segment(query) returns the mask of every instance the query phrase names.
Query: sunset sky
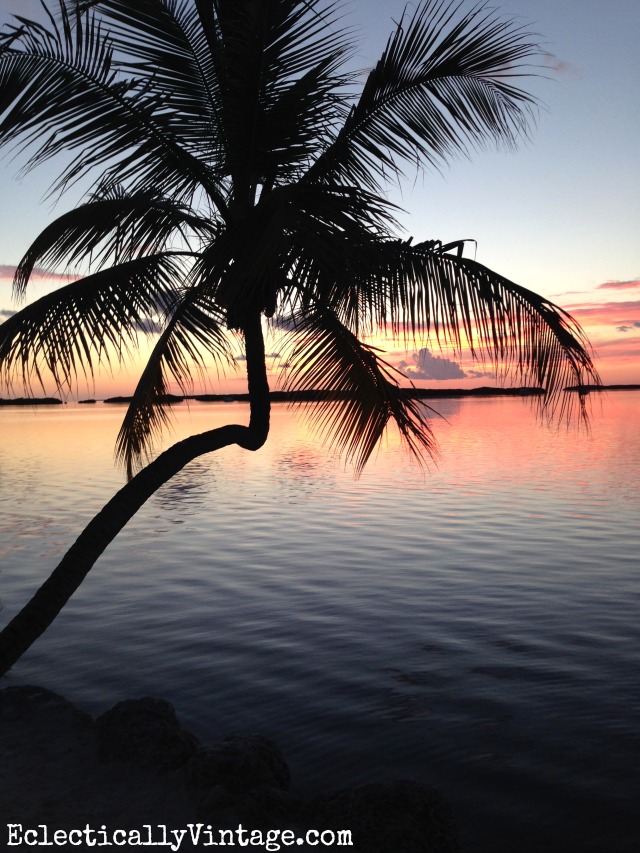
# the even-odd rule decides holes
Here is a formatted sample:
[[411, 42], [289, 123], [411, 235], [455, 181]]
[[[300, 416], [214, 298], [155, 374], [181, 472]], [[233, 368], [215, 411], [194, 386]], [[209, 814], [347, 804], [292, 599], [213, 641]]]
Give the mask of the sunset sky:
[[[405, 236], [413, 235], [416, 240], [473, 238], [478, 244], [475, 259], [514, 281], [548, 297], [572, 313], [585, 328], [596, 351], [597, 366], [605, 383], [640, 383], [640, 173], [638, 151], [640, 128], [639, 78], [640, 2], [633, 0], [498, 0], [494, 5], [535, 31], [546, 52], [544, 78], [532, 78], [528, 87], [544, 101], [536, 129], [517, 152], [477, 151], [469, 161], [460, 158], [441, 172], [408, 175], [401, 194], [394, 190], [390, 196], [407, 211], [402, 218]], [[0, 165], [0, 319], [16, 309], [11, 298], [11, 279], [14, 267], [35, 236], [51, 219], [79, 201], [70, 193], [53, 211], [50, 202], [42, 200], [56, 172], [50, 165], [18, 181], [18, 165], [5, 154]], [[391, 341], [376, 341], [387, 349], [387, 360], [402, 367], [419, 386], [469, 386], [492, 384], [490, 369], [429, 346], [407, 352]], [[393, 24], [401, 16], [405, 0], [353, 0], [344, 4], [345, 22], [361, 34], [357, 65], [368, 70], [380, 54]], [[78, 393], [95, 390], [96, 396], [132, 392], [136, 374], [116, 373], [113, 378], [100, 377], [94, 389], [80, 388]], [[11, 12], [38, 15], [36, 0], [0, 0], [0, 20], [9, 21]], [[241, 390], [242, 379], [220, 381], [213, 375], [210, 390]], [[56, 282], [42, 277], [32, 286], [31, 299], [47, 291]], [[278, 341], [269, 341], [273, 369], [279, 366]], [[466, 251], [475, 256], [472, 243]]]

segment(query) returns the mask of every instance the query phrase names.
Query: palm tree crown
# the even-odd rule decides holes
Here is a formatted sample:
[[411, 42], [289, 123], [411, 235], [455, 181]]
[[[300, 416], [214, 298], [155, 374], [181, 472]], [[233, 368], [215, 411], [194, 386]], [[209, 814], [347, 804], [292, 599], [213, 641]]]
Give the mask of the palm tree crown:
[[287, 387], [335, 390], [337, 399], [312, 407], [327, 435], [361, 468], [391, 420], [416, 455], [433, 446], [423, 407], [401, 390], [392, 369], [361, 336], [381, 327], [414, 342], [430, 337], [512, 365], [519, 377], [545, 389], [547, 403], [556, 400], [566, 382], [598, 381], [580, 330], [563, 310], [436, 241], [413, 243], [399, 238], [385, 186], [408, 164], [433, 165], [491, 141], [512, 145], [529, 126], [535, 102], [516, 84], [539, 49], [524, 30], [479, 6], [465, 14], [442, 0], [428, 0], [399, 24], [356, 98], [356, 74], [347, 70], [352, 48], [350, 36], [338, 27], [336, 8], [316, 0], [60, 0], [44, 24], [20, 18], [3, 32], [0, 43], [0, 142], [30, 146], [29, 169], [62, 152], [74, 154], [52, 189], [62, 191], [89, 175], [96, 181], [83, 202], [51, 223], [32, 244], [16, 269], [15, 292], [23, 296], [35, 266], [83, 268], [86, 275], [21, 310], [0, 326], [0, 362], [5, 380], [39, 381], [47, 370], [61, 389], [93, 371], [98, 361], [126, 357], [151, 318], [163, 324], [118, 435], [118, 451], [131, 473], [168, 417], [164, 396], [172, 380], [187, 392], [194, 375], [212, 357], [221, 364], [233, 360], [229, 329], [246, 342], [249, 388], [265, 437], [269, 405], [257, 403], [267, 392], [260, 318], [288, 318]]

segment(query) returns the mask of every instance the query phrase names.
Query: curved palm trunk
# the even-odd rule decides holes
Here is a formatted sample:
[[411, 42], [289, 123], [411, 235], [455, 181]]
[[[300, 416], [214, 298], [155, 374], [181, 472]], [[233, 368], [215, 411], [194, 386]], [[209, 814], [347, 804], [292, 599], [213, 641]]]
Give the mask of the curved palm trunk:
[[64, 556], [56, 568], [27, 604], [0, 633], [0, 677], [7, 672], [53, 621], [79, 586], [104, 550], [146, 501], [166, 482], [191, 461], [201, 455], [235, 444], [249, 450], [258, 450], [265, 442], [269, 431], [270, 401], [265, 362], [264, 344], [259, 314], [244, 326], [246, 349], [248, 385], [250, 397], [250, 420], [248, 426], [232, 424], [192, 436], [177, 443], [160, 455], [133, 478], [116, 494], [90, 522]]

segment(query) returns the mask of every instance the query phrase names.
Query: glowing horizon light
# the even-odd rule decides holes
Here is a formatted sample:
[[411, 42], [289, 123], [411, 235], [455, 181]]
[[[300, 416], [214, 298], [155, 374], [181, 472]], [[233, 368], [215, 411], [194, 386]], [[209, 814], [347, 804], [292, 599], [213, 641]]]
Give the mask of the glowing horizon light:
[[[555, 298], [556, 303], [567, 310], [582, 326], [595, 353], [595, 363], [604, 384], [640, 384], [640, 299], [611, 299], [617, 292], [629, 296], [634, 289], [640, 291], [640, 279], [623, 281], [607, 281], [581, 294], [585, 298], [569, 302]], [[515, 384], [523, 384], [499, 366], [474, 360], [468, 352], [459, 353], [425, 339], [413, 348], [381, 331], [366, 341], [381, 350], [384, 359], [405, 374], [405, 378], [397, 377], [402, 386], [450, 388], [459, 387], [466, 389], [484, 385]], [[63, 395], [64, 399], [103, 398], [132, 395], [156, 337], [140, 334], [139, 351], [132, 353], [131, 359], [121, 365], [114, 358], [110, 370], [105, 366], [98, 371], [93, 381], [78, 377], [78, 386], [59, 391], [50, 376], [40, 394], [36, 382], [31, 390], [33, 396]], [[21, 307], [73, 280], [72, 275], [51, 273], [39, 268], [35, 270], [24, 303], [17, 304], [12, 300], [11, 288], [15, 267], [0, 263], [0, 321], [8, 317]], [[192, 393], [238, 394], [246, 392], [246, 382], [242, 372], [242, 353], [238, 350], [238, 371], [234, 373], [231, 367], [224, 375], [218, 373], [219, 368], [212, 364], [203, 380], [195, 380]], [[271, 328], [268, 340], [268, 372], [272, 389], [278, 389], [286, 368], [279, 358], [283, 332]], [[25, 396], [26, 389], [17, 381], [12, 388], [0, 387], [0, 396]], [[176, 383], [170, 383], [169, 393], [183, 394]]]

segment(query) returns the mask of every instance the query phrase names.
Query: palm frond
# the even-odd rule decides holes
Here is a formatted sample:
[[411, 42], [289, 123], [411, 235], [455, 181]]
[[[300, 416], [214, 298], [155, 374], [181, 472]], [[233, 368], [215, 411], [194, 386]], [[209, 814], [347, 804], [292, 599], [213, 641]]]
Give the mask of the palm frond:
[[326, 147], [335, 124], [346, 117], [341, 98], [335, 90], [349, 78], [338, 75], [337, 70], [344, 59], [343, 54], [337, 51], [280, 92], [265, 112], [261, 122], [260, 143], [260, 162], [257, 170], [263, 187], [288, 184], [303, 176], [312, 160]]
[[171, 246], [171, 238], [182, 237], [186, 243], [191, 235], [197, 238], [210, 237], [216, 232], [213, 225], [184, 206], [152, 192], [140, 192], [130, 195], [117, 185], [108, 184], [101, 187], [91, 200], [64, 214], [47, 226], [31, 245], [17, 266], [14, 281], [14, 295], [19, 298], [24, 295], [31, 274], [36, 264], [55, 270], [62, 265], [70, 269], [82, 262], [96, 270], [107, 264], [116, 265], [144, 255], [151, 255]]
[[105, 269], [66, 285], [23, 308], [0, 325], [0, 374], [7, 383], [12, 384], [18, 376], [26, 389], [30, 389], [35, 381], [41, 388], [45, 387], [47, 371], [51, 374], [58, 389], [68, 388], [76, 384], [79, 375], [90, 378], [101, 361], [109, 365], [114, 357], [121, 361], [136, 342], [138, 333], [146, 331], [149, 318], [167, 312], [174, 303], [184, 272], [181, 265], [184, 253], [169, 252], [131, 260], [116, 267]]
[[52, 191], [60, 192], [97, 166], [107, 166], [117, 159], [121, 182], [144, 189], [162, 186], [164, 194], [179, 199], [189, 198], [198, 186], [203, 187], [220, 210], [226, 209], [223, 191], [207, 165], [187, 151], [174, 136], [169, 118], [157, 96], [144, 81], [118, 74], [114, 61], [112, 44], [93, 14], [70, 16], [65, 3], [60, 1], [60, 24], [51, 17], [50, 28], [20, 17], [20, 27], [8, 28], [0, 54], [0, 144], [15, 143], [34, 149], [25, 166], [28, 171], [62, 152], [76, 152], [76, 156], [57, 181]]
[[332, 292], [334, 309], [349, 327], [365, 322], [368, 328], [385, 328], [393, 335], [413, 344], [433, 341], [460, 350], [467, 346], [474, 357], [486, 358], [506, 376], [511, 372], [521, 381], [545, 389], [545, 405], [552, 407], [563, 398], [563, 389], [570, 384], [599, 384], [600, 380], [590, 354], [586, 337], [579, 325], [569, 314], [549, 300], [499, 275], [473, 260], [444, 253], [438, 241], [414, 245], [402, 241], [390, 241], [370, 247], [367, 261], [361, 254], [359, 273], [344, 279]]
[[207, 294], [195, 286], [185, 290], [172, 308], [170, 319], [155, 345], [137, 385], [118, 435], [115, 455], [124, 463], [129, 478], [150, 457], [155, 439], [160, 436], [170, 420], [171, 407], [166, 398], [169, 388], [169, 381], [173, 378], [184, 395], [192, 391], [193, 371], [197, 371], [204, 377], [208, 367], [205, 361], [205, 354], [210, 354], [219, 365], [230, 364], [233, 360], [230, 342], [224, 331], [224, 316]]
[[[286, 224], [287, 238], [283, 266], [287, 271], [289, 284], [281, 289], [277, 313], [295, 313], [299, 304], [307, 305], [305, 294], [312, 294], [315, 300], [329, 306], [338, 307], [343, 317], [350, 294], [356, 296], [347, 326], [356, 334], [373, 330], [365, 311], [360, 317], [358, 302], [358, 283], [367, 270], [379, 262], [380, 246], [388, 244], [388, 235], [395, 225], [394, 214], [397, 208], [383, 197], [359, 187], [336, 184], [309, 184], [301, 182], [286, 190], [288, 204]], [[380, 300], [386, 299], [381, 291]]]
[[460, 12], [461, 4], [452, 5], [444, 0], [428, 0], [420, 5], [411, 19], [403, 18], [389, 41], [382, 57], [367, 79], [361, 95], [334, 141], [310, 169], [305, 180], [322, 181], [332, 178], [374, 187], [383, 179], [401, 174], [401, 161], [438, 166], [454, 155], [493, 141], [511, 146], [527, 129], [535, 113], [535, 99], [513, 82], [530, 71], [530, 61], [541, 52], [533, 37], [514, 22], [502, 20], [481, 3], [465, 15]]
[[224, 158], [221, 146], [223, 134], [220, 124], [220, 88], [211, 54], [195, 8], [190, 0], [137, 0], [136, 4], [123, 0], [101, 0], [83, 4], [80, 0], [77, 4], [80, 10], [96, 12], [108, 23], [109, 36], [117, 52], [117, 65], [124, 73], [145, 80], [148, 90], [153, 92], [161, 99], [164, 111], [169, 110], [176, 119], [171, 126], [172, 132], [186, 148], [205, 161], [215, 172]]
[[253, 193], [259, 184], [269, 184], [301, 170], [326, 142], [326, 127], [342, 117], [341, 99], [330, 94], [345, 81], [337, 70], [350, 48], [342, 31], [335, 31], [332, 25], [334, 18], [333, 5], [317, 14], [317, 0], [301, 3], [297, 0], [257, 3], [245, 0], [214, 4], [215, 16], [213, 55], [222, 92], [224, 125], [229, 172], [237, 192]]
[[293, 318], [293, 340], [284, 351], [283, 360], [291, 366], [284, 382], [285, 389], [291, 391], [304, 389], [331, 393], [322, 395], [306, 409], [308, 415], [318, 428], [322, 438], [353, 462], [357, 474], [361, 471], [382, 438], [390, 422], [395, 424], [404, 443], [419, 462], [436, 455], [436, 444], [426, 417], [428, 408], [400, 387], [394, 376], [394, 369], [381, 358], [373, 348], [363, 343], [329, 309], [316, 304], [311, 308], [301, 311]]

